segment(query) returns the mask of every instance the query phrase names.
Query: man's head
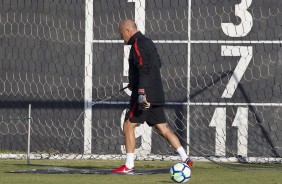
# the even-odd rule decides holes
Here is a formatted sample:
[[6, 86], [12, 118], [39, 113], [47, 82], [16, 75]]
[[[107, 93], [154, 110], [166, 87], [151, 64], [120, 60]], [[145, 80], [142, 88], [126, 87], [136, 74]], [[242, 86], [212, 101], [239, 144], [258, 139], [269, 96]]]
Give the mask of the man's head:
[[130, 38], [138, 31], [137, 28], [136, 24], [135, 24], [134, 20], [130, 19], [127, 19], [125, 20], [121, 22], [120, 22], [119, 26], [119, 30], [121, 38], [123, 39], [126, 44], [127, 44]]

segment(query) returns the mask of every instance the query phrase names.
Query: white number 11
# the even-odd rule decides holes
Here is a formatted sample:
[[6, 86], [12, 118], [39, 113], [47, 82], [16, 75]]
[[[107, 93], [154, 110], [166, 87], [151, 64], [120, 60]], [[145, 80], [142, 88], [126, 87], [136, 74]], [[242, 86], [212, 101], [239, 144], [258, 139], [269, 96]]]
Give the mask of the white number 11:
[[[226, 108], [224, 107], [219, 107], [221, 108], [216, 108], [214, 114], [210, 123], [210, 126], [216, 128], [215, 139], [215, 155], [218, 156], [225, 156], [226, 154]], [[233, 127], [237, 127], [238, 129], [238, 134], [237, 145], [238, 149], [237, 154], [245, 157], [247, 156], [248, 138], [248, 108], [244, 107], [238, 107], [238, 109], [236, 115], [232, 124]]]

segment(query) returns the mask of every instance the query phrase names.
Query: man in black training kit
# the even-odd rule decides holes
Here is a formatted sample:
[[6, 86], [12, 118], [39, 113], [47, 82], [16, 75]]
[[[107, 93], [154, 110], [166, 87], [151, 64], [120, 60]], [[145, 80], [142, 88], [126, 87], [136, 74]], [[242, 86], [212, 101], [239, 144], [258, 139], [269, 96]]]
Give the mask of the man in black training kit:
[[134, 21], [130, 19], [126, 19], [119, 24], [119, 30], [121, 37], [127, 45], [132, 45], [129, 57], [129, 83], [128, 87], [132, 92], [130, 103], [130, 108], [126, 115], [125, 121], [123, 127], [125, 137], [126, 161], [124, 165], [111, 171], [114, 173], [130, 173], [134, 172], [134, 153], [136, 141], [135, 136], [135, 127], [140, 124], [147, 122], [149, 126], [154, 126], [157, 132], [168, 141], [168, 142], [178, 153], [182, 161], [192, 167], [193, 162], [189, 158], [181, 145], [177, 136], [169, 129], [164, 112], [164, 103], [165, 105], [164, 93], [162, 84], [160, 71], [161, 63], [157, 50], [154, 43], [137, 30], [137, 27]]

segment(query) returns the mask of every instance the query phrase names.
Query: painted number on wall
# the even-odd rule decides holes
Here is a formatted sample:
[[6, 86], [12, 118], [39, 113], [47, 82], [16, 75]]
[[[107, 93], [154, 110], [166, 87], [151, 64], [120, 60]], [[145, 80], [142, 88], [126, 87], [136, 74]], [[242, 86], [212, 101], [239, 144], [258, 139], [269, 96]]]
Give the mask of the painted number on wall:
[[[235, 57], [240, 56], [239, 61], [221, 97], [222, 98], [231, 98], [235, 92], [249, 64], [253, 57], [253, 46], [243, 46], [221, 45], [221, 55], [226, 56]], [[251, 30], [253, 26], [253, 18], [248, 10], [253, 0], [242, 0], [240, 4], [235, 5], [235, 15], [239, 17], [241, 21], [240, 25], [235, 25], [232, 23], [222, 23], [221, 25], [223, 32], [227, 35], [231, 37], [243, 37], [247, 35]], [[226, 156], [226, 107], [219, 107], [215, 109], [210, 125], [211, 127], [215, 127], [216, 134], [215, 135], [215, 154], [219, 156]], [[237, 155], [247, 156], [248, 142], [248, 107], [238, 107], [236, 115], [234, 120], [232, 124], [233, 127], [237, 127], [238, 131], [237, 147], [238, 147]]]

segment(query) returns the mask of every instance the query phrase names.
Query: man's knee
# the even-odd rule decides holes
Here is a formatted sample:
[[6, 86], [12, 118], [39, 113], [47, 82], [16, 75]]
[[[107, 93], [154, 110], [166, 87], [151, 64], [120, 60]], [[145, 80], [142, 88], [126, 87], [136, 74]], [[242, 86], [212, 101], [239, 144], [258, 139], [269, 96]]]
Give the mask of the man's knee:
[[129, 130], [129, 120], [126, 120], [123, 125], [123, 131], [126, 132]]
[[167, 133], [171, 132], [170, 131], [169, 127], [168, 127], [167, 123], [162, 123], [164, 124], [159, 124], [155, 126], [156, 131], [161, 135], [165, 137], [166, 137]]
[[123, 125], [123, 130], [125, 134], [129, 133], [130, 131], [134, 131], [135, 127], [136, 127], [135, 123], [132, 123], [128, 120], [126, 120]]

